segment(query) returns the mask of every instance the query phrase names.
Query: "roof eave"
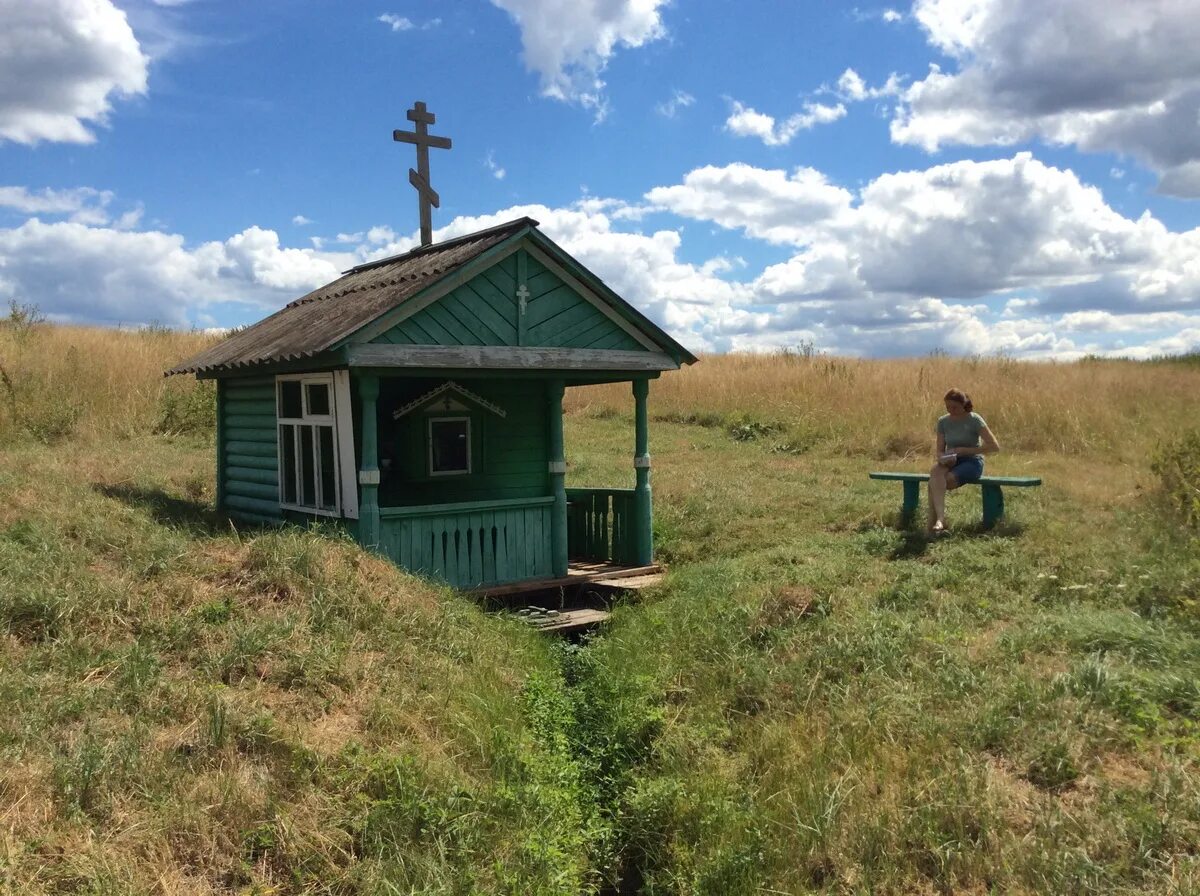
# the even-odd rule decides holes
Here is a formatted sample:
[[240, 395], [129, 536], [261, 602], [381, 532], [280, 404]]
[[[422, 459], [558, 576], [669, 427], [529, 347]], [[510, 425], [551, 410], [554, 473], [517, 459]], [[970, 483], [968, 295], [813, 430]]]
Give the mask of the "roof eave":
[[419, 246], [404, 253], [364, 263], [343, 272], [343, 276], [368, 270], [385, 265], [402, 262], [432, 251], [443, 251], [454, 247], [467, 241], [483, 239], [495, 233], [522, 225], [522, 230], [539, 227], [539, 222], [527, 216], [523, 216], [507, 222], [437, 243]]

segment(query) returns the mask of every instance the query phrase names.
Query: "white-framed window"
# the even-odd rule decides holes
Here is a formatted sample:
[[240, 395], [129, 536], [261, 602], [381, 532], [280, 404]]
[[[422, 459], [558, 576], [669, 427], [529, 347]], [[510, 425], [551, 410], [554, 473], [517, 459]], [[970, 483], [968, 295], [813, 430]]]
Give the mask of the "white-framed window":
[[458, 417], [432, 417], [427, 420], [428, 468], [430, 476], [441, 476], [470, 474], [472, 449], [471, 438], [471, 421], [468, 416]]
[[336, 400], [333, 373], [277, 376], [277, 413], [279, 472], [279, 497], [281, 507], [320, 515], [341, 516], [342, 480], [338, 448], [338, 423], [335, 411]]

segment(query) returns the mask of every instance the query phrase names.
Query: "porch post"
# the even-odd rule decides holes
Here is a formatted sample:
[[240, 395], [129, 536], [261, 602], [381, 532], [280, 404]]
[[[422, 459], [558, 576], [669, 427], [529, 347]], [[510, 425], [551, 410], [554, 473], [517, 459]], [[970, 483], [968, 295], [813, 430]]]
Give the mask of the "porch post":
[[648, 448], [648, 421], [647, 404], [649, 381], [644, 379], [633, 380], [632, 388], [635, 399], [635, 450], [634, 463], [636, 479], [635, 492], [635, 555], [638, 565], [650, 565], [653, 561], [652, 508], [650, 478], [650, 456]]
[[549, 470], [554, 501], [553, 506], [551, 532], [551, 557], [554, 577], [565, 577], [568, 573], [567, 510], [565, 483], [566, 468], [563, 427], [563, 399], [566, 387], [562, 380], [556, 379], [548, 382], [548, 413], [550, 420]]
[[378, 464], [377, 409], [376, 403], [379, 393], [379, 381], [377, 375], [361, 374], [358, 378], [359, 395], [361, 400], [361, 463], [358, 475], [361, 496], [358, 529], [360, 545], [372, 550], [378, 550], [380, 538], [380, 521], [378, 499], [380, 476]]

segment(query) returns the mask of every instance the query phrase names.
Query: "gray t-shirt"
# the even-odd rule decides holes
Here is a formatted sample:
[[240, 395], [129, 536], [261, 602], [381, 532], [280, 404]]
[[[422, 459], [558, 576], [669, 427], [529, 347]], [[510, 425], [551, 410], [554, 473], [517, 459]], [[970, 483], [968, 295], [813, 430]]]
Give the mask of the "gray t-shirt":
[[967, 416], [956, 420], [948, 414], [942, 416], [938, 419], [936, 431], [944, 436], [946, 449], [951, 449], [959, 447], [979, 447], [981, 443], [980, 432], [987, 424], [981, 416], [974, 412], [970, 412]]

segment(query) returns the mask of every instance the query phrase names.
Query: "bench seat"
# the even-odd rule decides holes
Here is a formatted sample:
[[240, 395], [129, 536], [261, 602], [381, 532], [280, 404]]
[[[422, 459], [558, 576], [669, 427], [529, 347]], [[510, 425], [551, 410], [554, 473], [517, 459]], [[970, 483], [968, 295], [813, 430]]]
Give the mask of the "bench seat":
[[[1004, 514], [1003, 487], [1037, 487], [1043, 483], [1040, 477], [984, 476], [977, 483], [981, 488], [983, 511], [983, 524], [985, 528], [992, 528]], [[881, 472], [869, 472], [870, 479], [885, 481], [898, 481], [902, 483], [904, 496], [901, 511], [902, 518], [908, 523], [913, 519], [919, 506], [920, 494], [920, 484], [929, 480], [929, 473]]]

